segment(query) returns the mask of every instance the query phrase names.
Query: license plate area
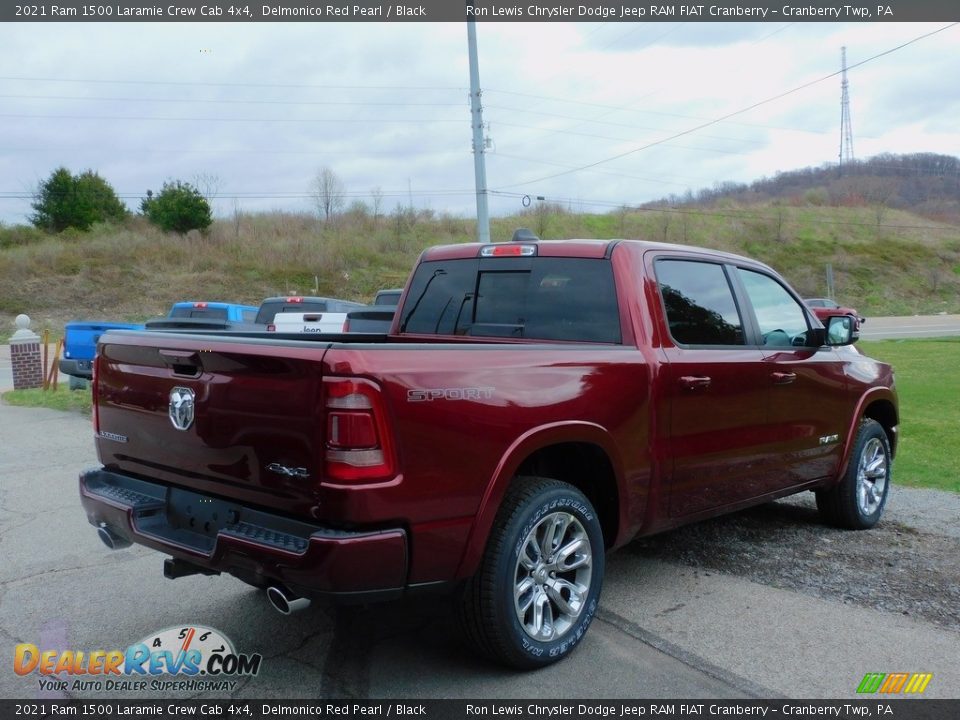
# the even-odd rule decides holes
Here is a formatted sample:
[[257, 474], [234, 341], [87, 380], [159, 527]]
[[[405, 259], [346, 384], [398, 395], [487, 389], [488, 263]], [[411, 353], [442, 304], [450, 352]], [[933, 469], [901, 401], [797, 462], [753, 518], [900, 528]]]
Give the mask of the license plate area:
[[167, 506], [167, 521], [171, 529], [183, 532], [195, 533], [213, 540], [222, 529], [239, 521], [241, 506], [222, 500], [171, 487], [168, 491]]

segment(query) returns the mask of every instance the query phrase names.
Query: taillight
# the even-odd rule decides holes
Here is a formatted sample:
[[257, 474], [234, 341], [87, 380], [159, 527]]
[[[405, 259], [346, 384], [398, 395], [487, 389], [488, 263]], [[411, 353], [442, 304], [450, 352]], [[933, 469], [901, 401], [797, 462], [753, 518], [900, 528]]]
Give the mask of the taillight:
[[272, 323], [267, 325], [266, 330], [269, 331], [276, 331], [276, 325]]
[[91, 391], [92, 395], [92, 416], [95, 435], [99, 435], [100, 430], [99, 415], [98, 369], [100, 361], [100, 355], [96, 354], [92, 363]]
[[388, 479], [393, 476], [395, 464], [392, 439], [387, 424], [382, 392], [377, 384], [366, 379], [324, 378], [326, 421], [326, 436], [324, 440], [327, 479], [344, 481], [363, 481]]
[[287, 297], [286, 300], [287, 303], [303, 303], [304, 299], [303, 297]]
[[349, 317], [346, 317], [344, 321], [342, 328], [342, 332], [344, 333], [349, 332]]
[[199, 308], [206, 308], [208, 307], [208, 303], [206, 302], [194, 302], [192, 307]]

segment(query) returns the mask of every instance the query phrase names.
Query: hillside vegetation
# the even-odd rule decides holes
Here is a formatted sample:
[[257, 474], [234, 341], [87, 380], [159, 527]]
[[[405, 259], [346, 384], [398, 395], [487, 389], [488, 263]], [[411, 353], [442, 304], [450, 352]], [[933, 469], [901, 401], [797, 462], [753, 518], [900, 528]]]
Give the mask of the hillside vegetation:
[[[368, 301], [377, 289], [402, 285], [419, 252], [433, 244], [472, 241], [476, 229], [472, 220], [401, 210], [375, 219], [364, 212], [352, 212], [324, 222], [313, 216], [283, 213], [238, 215], [213, 222], [208, 235], [164, 233], [137, 216], [114, 225], [96, 225], [87, 233], [69, 230], [54, 236], [24, 226], [0, 227], [0, 337], [9, 336], [15, 314], [26, 311], [34, 320], [34, 329], [60, 329], [64, 322], [76, 319], [139, 320], [165, 313], [172, 302], [182, 300], [227, 300], [257, 304], [265, 296], [298, 291]], [[722, 198], [707, 207], [624, 209], [606, 214], [578, 214], [548, 203], [492, 222], [492, 237], [507, 240], [517, 226], [528, 227], [543, 238], [633, 238], [707, 246], [759, 258], [781, 272], [804, 295], [825, 294], [825, 264], [832, 263], [837, 299], [855, 305], [867, 315], [897, 315], [960, 311], [960, 228], [902, 210], [864, 206], [824, 206], [805, 202], [741, 204]]]
[[845, 206], [870, 206], [880, 218], [887, 208], [905, 209], [937, 221], [960, 223], [960, 158], [932, 153], [884, 154], [846, 164], [841, 168], [833, 164], [787, 171], [746, 184], [727, 182], [680, 197], [672, 196], [661, 202], [674, 206], [706, 205], [721, 200], [732, 200], [739, 203], [782, 202], [795, 204], [799, 201], [822, 205]]

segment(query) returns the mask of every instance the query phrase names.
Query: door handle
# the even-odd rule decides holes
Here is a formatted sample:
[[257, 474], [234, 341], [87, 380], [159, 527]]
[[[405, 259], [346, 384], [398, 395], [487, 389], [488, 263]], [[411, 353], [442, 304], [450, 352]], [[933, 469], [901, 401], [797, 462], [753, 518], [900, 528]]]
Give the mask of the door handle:
[[680, 385], [684, 388], [690, 390], [703, 389], [708, 388], [711, 383], [711, 378], [707, 376], [683, 376], [679, 378]]
[[159, 349], [158, 352], [160, 359], [177, 374], [189, 376], [199, 376], [202, 369], [199, 353], [192, 351], [186, 351], [170, 349]]
[[774, 384], [782, 385], [789, 384], [795, 381], [797, 376], [792, 372], [774, 372], [770, 374]]

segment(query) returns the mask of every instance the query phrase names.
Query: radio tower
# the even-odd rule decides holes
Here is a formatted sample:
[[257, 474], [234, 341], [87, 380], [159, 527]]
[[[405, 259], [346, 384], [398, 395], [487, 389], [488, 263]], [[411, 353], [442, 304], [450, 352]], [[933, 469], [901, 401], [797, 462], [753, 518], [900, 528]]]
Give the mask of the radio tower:
[[842, 46], [841, 51], [842, 70], [841, 131], [839, 161], [839, 173], [842, 177], [844, 164], [852, 164], [854, 160], [853, 141], [848, 88], [846, 56], [846, 48]]

